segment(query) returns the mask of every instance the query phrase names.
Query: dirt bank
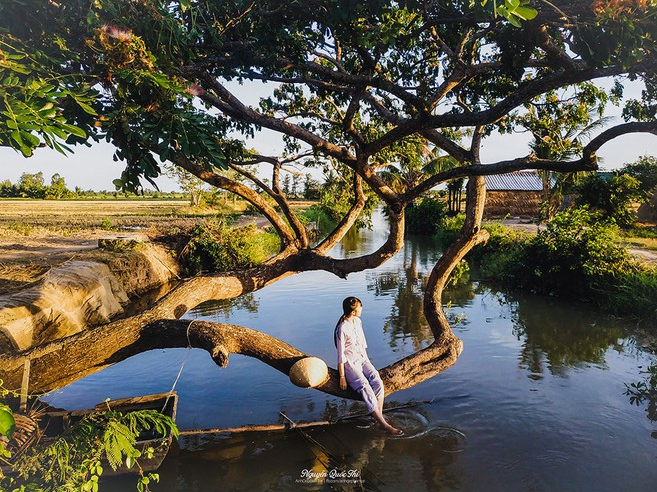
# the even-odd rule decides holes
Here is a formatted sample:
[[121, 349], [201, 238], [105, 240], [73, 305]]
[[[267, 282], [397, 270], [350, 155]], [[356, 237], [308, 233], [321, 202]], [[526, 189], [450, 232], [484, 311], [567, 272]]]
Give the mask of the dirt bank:
[[0, 350], [20, 350], [83, 330], [88, 326], [104, 323], [123, 314], [125, 309], [143, 294], [169, 283], [178, 276], [179, 267], [167, 250], [140, 237], [133, 237], [127, 242], [119, 241], [115, 251], [98, 248], [98, 238], [63, 238], [45, 243], [34, 239], [19, 244], [4, 240], [0, 247]]

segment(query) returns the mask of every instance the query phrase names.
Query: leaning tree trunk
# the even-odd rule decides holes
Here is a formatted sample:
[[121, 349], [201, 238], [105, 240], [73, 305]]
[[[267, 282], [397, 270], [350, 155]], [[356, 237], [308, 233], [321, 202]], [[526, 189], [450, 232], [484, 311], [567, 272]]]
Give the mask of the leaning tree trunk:
[[[404, 211], [393, 214], [388, 239], [377, 251], [361, 257], [348, 259], [333, 259], [322, 254], [322, 250], [297, 250], [292, 246], [260, 266], [245, 270], [191, 278], [187, 280], [156, 302], [154, 306], [134, 316], [91, 328], [83, 332], [20, 352], [0, 354], [0, 379], [8, 390], [16, 390], [29, 384], [29, 391], [33, 393], [45, 392], [62, 386], [141, 352], [155, 348], [187, 346], [186, 340], [180, 337], [175, 330], [157, 331], [158, 327], [166, 327], [166, 320], [175, 320], [199, 304], [207, 300], [233, 298], [262, 288], [284, 277], [301, 271], [322, 270], [331, 272], [344, 279], [349, 273], [378, 267], [403, 247]], [[264, 343], [277, 347], [288, 346], [281, 341], [270, 340], [270, 336]], [[254, 343], [248, 355], [257, 356]], [[341, 392], [345, 396], [355, 398], [354, 392]], [[327, 390], [332, 387], [331, 383], [320, 389]], [[336, 382], [334, 390], [339, 393], [339, 387]], [[177, 330], [183, 325], [173, 324]], [[340, 239], [338, 234], [332, 241]], [[297, 351], [298, 357], [304, 356]]]
[[426, 288], [424, 300], [424, 313], [434, 336], [433, 344], [381, 370], [381, 375], [386, 387], [386, 393], [391, 393], [420, 383], [451, 367], [457, 360], [463, 348], [462, 341], [455, 336], [452, 330], [442, 307], [442, 294], [451, 273], [458, 264], [473, 247], [487, 240], [488, 236], [487, 231], [480, 229], [485, 200], [485, 179], [482, 175], [469, 178], [467, 189], [466, 220], [457, 240], [449, 246], [432, 270]]

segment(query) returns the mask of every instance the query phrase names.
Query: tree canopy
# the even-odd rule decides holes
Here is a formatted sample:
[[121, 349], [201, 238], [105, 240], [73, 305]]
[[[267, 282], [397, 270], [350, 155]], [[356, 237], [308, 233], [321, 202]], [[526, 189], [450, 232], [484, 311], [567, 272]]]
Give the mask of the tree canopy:
[[[451, 271], [473, 246], [487, 239], [480, 226], [485, 196], [484, 175], [527, 169], [572, 172], [597, 169], [596, 151], [611, 139], [632, 132], [656, 133], [657, 5], [654, 1], [605, 0], [547, 1], [334, 0], [164, 1], [100, 0], [56, 3], [33, 0], [4, 1], [0, 30], [1, 142], [28, 154], [41, 143], [66, 152], [65, 145], [103, 138], [116, 145], [115, 158], [126, 166], [116, 186], [138, 190], [141, 179], [152, 180], [167, 160], [210, 184], [242, 196], [268, 218], [281, 239], [281, 252], [256, 269], [192, 278], [160, 302], [157, 309], [131, 322], [144, 324], [179, 315], [205, 299], [238, 295], [261, 287], [287, 274], [321, 268], [343, 277], [354, 271], [378, 266], [402, 247], [405, 207], [439, 184], [468, 177], [466, 219], [461, 235], [438, 262], [428, 282], [424, 310], [436, 339], [432, 346], [382, 371], [388, 389], [412, 385], [452, 365], [462, 350], [441, 308], [441, 294]], [[313, 246], [279, 183], [284, 166], [309, 159], [333, 165], [351, 182], [351, 205], [333, 231]], [[364, 210], [367, 193], [373, 193], [390, 211], [390, 234], [379, 250], [358, 258], [336, 260], [328, 254]], [[482, 165], [481, 141], [493, 132], [529, 131], [540, 136], [550, 152], [531, 151], [508, 161]], [[623, 122], [599, 131], [587, 144], [575, 144], [553, 136], [590, 124], [596, 113], [621, 100], [624, 80], [643, 80], [642, 98], [626, 104]], [[250, 139], [262, 128], [278, 134], [286, 147], [280, 156], [251, 149]], [[383, 172], [410, 166], [424, 171], [404, 187], [393, 186]], [[240, 96], [238, 83], [265, 92], [257, 103]], [[343, 395], [334, 380], [324, 390]], [[231, 178], [228, 171], [241, 173], [246, 183]], [[601, 81], [615, 80], [610, 92]]]

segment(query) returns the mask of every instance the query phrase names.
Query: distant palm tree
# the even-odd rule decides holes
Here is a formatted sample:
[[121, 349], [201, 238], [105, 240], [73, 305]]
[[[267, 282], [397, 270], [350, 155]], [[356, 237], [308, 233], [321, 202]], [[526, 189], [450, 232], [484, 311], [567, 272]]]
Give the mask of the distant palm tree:
[[[537, 157], [544, 159], [567, 160], [578, 156], [582, 150], [584, 143], [590, 139], [592, 133], [607, 124], [613, 118], [607, 117], [595, 117], [596, 110], [591, 110], [586, 124], [578, 124], [565, 128], [556, 125], [552, 128], [543, 126], [531, 129], [534, 139], [529, 143], [530, 147]], [[536, 170], [543, 183], [543, 191], [542, 216], [547, 220], [551, 220], [559, 209], [563, 206], [564, 196], [582, 179], [592, 173], [588, 171], [569, 173], [562, 173], [546, 170]]]
[[437, 156], [430, 150], [425, 145], [421, 152], [416, 155], [410, 156], [405, 156], [397, 162], [384, 167], [380, 174], [381, 176], [394, 191], [398, 193], [403, 193], [416, 186], [432, 175], [455, 167], [459, 164], [457, 160], [450, 156]]

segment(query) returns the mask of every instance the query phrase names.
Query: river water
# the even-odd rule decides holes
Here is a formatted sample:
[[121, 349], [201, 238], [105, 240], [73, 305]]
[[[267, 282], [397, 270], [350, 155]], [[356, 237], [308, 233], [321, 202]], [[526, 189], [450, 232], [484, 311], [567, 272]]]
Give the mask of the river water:
[[[657, 423], [650, 419], [646, 406], [631, 405], [625, 385], [645, 379], [644, 370], [654, 361], [628, 323], [606, 317], [584, 305], [498, 290], [473, 278], [447, 292], [455, 334], [464, 341], [464, 352], [454, 367], [428, 381], [390, 396], [385, 404], [399, 408], [387, 414], [391, 423], [405, 430], [403, 438], [389, 437], [367, 418], [354, 418], [335, 425], [299, 432], [184, 437], [179, 456], [171, 456], [160, 470], [161, 483], [151, 487], [155, 491], [373, 490], [392, 491], [653, 491], [657, 486]], [[380, 368], [431, 343], [430, 331], [422, 315], [422, 294], [426, 276], [440, 254], [439, 246], [426, 238], [410, 238], [401, 253], [377, 270], [353, 274], [346, 281], [320, 271], [290, 276], [260, 291], [232, 301], [207, 303], [189, 312], [186, 317], [238, 324], [264, 331], [336, 366], [332, 335], [343, 297], [354, 294], [364, 302], [362, 318], [372, 361]], [[287, 377], [257, 360], [233, 354], [226, 369], [216, 367], [206, 352], [194, 348], [146, 352], [74, 383], [46, 397], [49, 403], [67, 408], [87, 408], [105, 399], [168, 391], [174, 386], [180, 397], [177, 421], [180, 429], [208, 428], [283, 422], [280, 412], [295, 421], [361, 414], [364, 405], [293, 386]], [[385, 227], [378, 217], [374, 230], [350, 235], [336, 251], [336, 256], [349, 256], [376, 249], [384, 239]], [[133, 490], [135, 481], [124, 480], [104, 482], [100, 491]]]

